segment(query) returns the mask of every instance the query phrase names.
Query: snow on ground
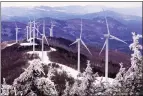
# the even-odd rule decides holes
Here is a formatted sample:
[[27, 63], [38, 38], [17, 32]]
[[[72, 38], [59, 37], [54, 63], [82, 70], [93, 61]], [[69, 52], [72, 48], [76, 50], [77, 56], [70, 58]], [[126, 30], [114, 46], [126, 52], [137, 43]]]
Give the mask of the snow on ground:
[[[43, 55], [44, 59], [43, 57], [43, 63], [49, 64], [50, 63], [52, 62], [50, 61], [48, 56], [47, 55], [48, 52], [52, 52], [50, 51], [43, 51]], [[42, 60], [42, 51], [35, 51], [34, 54], [38, 54], [40, 59]], [[30, 52], [26, 52], [29, 54], [33, 54], [33, 51], [28, 51]]]
[[59, 67], [60, 65], [64, 71], [65, 71], [71, 76], [76, 79], [78, 74], [80, 73], [74, 69], [62, 64], [59, 64], [58, 62]]
[[[106, 82], [106, 78], [104, 77], [96, 77], [97, 81], [100, 81], [95, 83], [103, 82]], [[113, 84], [115, 79], [111, 78], [107, 78], [107, 82], [111, 84]]]
[[54, 48], [50, 47], [50, 50], [53, 51], [58, 51]]
[[[32, 43], [20, 43], [21, 46], [32, 46], [34, 44]], [[36, 42], [35, 45], [37, 45]]]
[[101, 86], [101, 83], [107, 88], [114, 85], [118, 83], [118, 81], [112, 78], [107, 78], [107, 82], [105, 77], [96, 77], [96, 79], [94, 83], [97, 87], [98, 85]]
[[7, 48], [9, 46], [11, 46], [15, 44], [17, 43], [10, 43], [12, 44], [7, 44]]
[[[74, 78], [77, 78], [78, 73], [79, 72], [74, 69], [69, 67], [62, 64], [56, 63], [57, 64], [61, 67], [61, 69], [67, 72], [68, 74]], [[53, 51], [54, 49], [54, 51], [57, 50], [51, 47], [53, 49], [49, 51], [44, 51], [43, 54], [44, 59], [43, 57], [43, 62], [44, 64], [55, 63], [51, 61], [50, 60], [48, 56], [48, 53]], [[35, 51], [34, 53], [39, 55], [39, 57], [42, 61], [42, 51]], [[30, 52], [26, 52], [29, 54], [33, 54], [33, 51], [28, 51]]]
[[[54, 62], [57, 64], [61, 67], [61, 72], [63, 70], [67, 72], [68, 74], [69, 75], [76, 79], [77, 79], [77, 75], [80, 73], [74, 69], [62, 64], [61, 64]], [[97, 81], [96, 79], [94, 84], [96, 85], [100, 84], [101, 81], [102, 83], [107, 84], [108, 82], [109, 85], [113, 85], [113, 84], [118, 82], [114, 80], [116, 79], [108, 78], [107, 77], [107, 81], [106, 83], [106, 78], [104, 77], [96, 77]], [[55, 49], [51, 47], [49, 48], [53, 50], [48, 51], [44, 51], [43, 54], [44, 59], [43, 57], [43, 62], [44, 64], [55, 63], [51, 61], [50, 60], [48, 56], [48, 52], [49, 53], [56, 50], [57, 49]], [[42, 51], [35, 51], [35, 54], [38, 54], [40, 59], [42, 60]], [[30, 52], [26, 52], [29, 54], [33, 54], [33, 51], [28, 51]], [[84, 79], [83, 77], [82, 79]]]

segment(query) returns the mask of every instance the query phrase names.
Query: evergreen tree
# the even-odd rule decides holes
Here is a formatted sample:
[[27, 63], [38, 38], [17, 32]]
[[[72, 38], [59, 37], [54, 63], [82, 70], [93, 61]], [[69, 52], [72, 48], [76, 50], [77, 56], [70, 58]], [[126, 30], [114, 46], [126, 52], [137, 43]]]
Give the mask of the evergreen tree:
[[133, 54], [131, 54], [131, 66], [125, 74], [125, 80], [124, 80], [126, 88], [126, 92], [130, 95], [137, 95], [142, 94], [143, 96], [143, 93], [141, 93], [141, 87], [143, 87], [143, 79], [142, 74], [143, 70], [142, 67], [143, 69], [142, 58], [143, 60], [140, 50], [142, 50], [142, 46], [140, 45], [138, 40], [140, 39], [138, 38], [142, 38], [142, 36], [138, 34], [137, 33], [137, 36], [135, 32], [132, 32], [133, 38], [133, 42], [134, 43], [130, 44], [129, 48], [133, 51]]
[[12, 88], [12, 86], [7, 84], [5, 78], [3, 78], [3, 82], [1, 90], [1, 96], [6, 96], [10, 95], [10, 91]]
[[79, 91], [80, 93], [79, 86], [80, 83], [78, 79], [76, 80], [75, 81], [71, 89], [69, 94], [71, 94], [68, 96], [80, 96], [80, 95]]
[[45, 75], [43, 67], [43, 65], [39, 59], [34, 59], [34, 60], [30, 62], [30, 64], [27, 69], [23, 69], [25, 70], [19, 77], [14, 80], [13, 86], [15, 86], [17, 93], [17, 95], [21, 96], [20, 95], [22, 91], [22, 95], [31, 96], [57, 96], [57, 92], [55, 88], [54, 82], [51, 81], [50, 78], [47, 77], [47, 78], [44, 77]]
[[39, 91], [40, 92], [39, 95], [46, 96], [57, 96], [58, 93], [57, 93], [54, 82], [53, 82], [48, 78], [43, 77], [36, 79], [35, 83], [37, 88]]
[[62, 96], [69, 96], [70, 94], [69, 95], [70, 89], [69, 82], [67, 80], [66, 83], [64, 93]]
[[85, 70], [85, 72], [84, 70], [82, 77], [83, 75], [83, 79], [81, 81], [79, 89], [80, 93], [80, 96], [92, 96], [94, 93], [93, 82], [94, 82], [92, 69], [91, 66], [90, 61], [87, 61], [87, 66]]
[[134, 43], [130, 44], [129, 48], [133, 51], [133, 54], [131, 54], [131, 66], [125, 73], [125, 68], [122, 68], [122, 63], [120, 63], [120, 68], [119, 72], [116, 76], [115, 80], [118, 80], [118, 83], [114, 86], [112, 86], [111, 94], [120, 95], [128, 95], [128, 96], [132, 95], [134, 96], [139, 95], [143, 95], [143, 93], [141, 89], [143, 88], [143, 79], [142, 75], [143, 69], [142, 70], [143, 66], [142, 64], [143, 60], [142, 62], [142, 56], [140, 51], [142, 48], [141, 44], [140, 46], [138, 39], [142, 37], [141, 35], [136, 35], [135, 32], [132, 32], [133, 38], [133, 42]]

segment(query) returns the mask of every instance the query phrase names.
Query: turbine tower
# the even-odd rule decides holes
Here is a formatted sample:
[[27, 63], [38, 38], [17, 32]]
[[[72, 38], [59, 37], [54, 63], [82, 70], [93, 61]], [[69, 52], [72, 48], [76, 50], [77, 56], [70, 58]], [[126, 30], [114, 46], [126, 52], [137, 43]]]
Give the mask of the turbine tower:
[[32, 23], [30, 19], [29, 26], [29, 39], [31, 44], [32, 36], [32, 25], [33, 21]]
[[42, 39], [39, 40], [42, 40], [42, 50], [41, 48], [42, 54], [42, 64], [44, 61], [44, 41], [45, 39], [48, 45], [49, 45], [48, 41], [45, 34], [45, 21], [43, 21], [43, 31], [42, 35], [36, 27], [36, 29], [38, 33], [42, 36]]
[[32, 29], [33, 33], [33, 39], [32, 37], [33, 41], [33, 52], [35, 52], [35, 36], [36, 24], [35, 19], [34, 19], [33, 23], [34, 27], [33, 25], [33, 31]]
[[55, 26], [51, 20], [51, 27], [49, 29], [50, 33], [50, 37], [53, 37], [53, 27]]
[[78, 44], [78, 63], [77, 61], [78, 68], [79, 73], [80, 71], [80, 43], [82, 43], [89, 53], [92, 55], [90, 51], [86, 45], [83, 41], [81, 37], [82, 35], [82, 19], [81, 22], [81, 29], [80, 36], [77, 40], [76, 38], [76, 42], [75, 40], [71, 45], [70, 43], [70, 46], [76, 43]]
[[45, 35], [45, 21], [43, 21], [43, 28], [42, 41], [42, 64], [44, 61], [44, 38], [49, 46], [49, 44], [48, 41]]
[[[109, 39], [115, 39], [116, 40], [124, 43], [127, 44], [126, 42], [110, 34], [108, 22], [106, 16], [105, 14], [104, 16], [106, 24], [106, 26], [108, 34], [104, 34], [104, 36], [106, 39], [104, 44], [99, 54], [100, 55], [106, 45], [105, 59], [105, 77], [107, 82], [108, 74], [108, 63], [109, 57], [108, 59], [109, 55], [108, 57], [109, 45]], [[104, 13], [104, 10], [103, 11]]]
[[15, 23], [16, 29], [15, 27], [16, 35], [16, 44], [18, 41], [18, 33], [19, 29], [20, 29], [22, 28], [18, 28], [16, 22]]
[[27, 24], [26, 28], [27, 34], [27, 40], [28, 42], [29, 35], [28, 37], [29, 33], [29, 26]]
[[38, 39], [39, 35], [38, 32], [39, 34], [39, 27], [42, 25], [40, 24], [38, 25], [37, 26], [36, 32], [37, 31], [36, 36]]

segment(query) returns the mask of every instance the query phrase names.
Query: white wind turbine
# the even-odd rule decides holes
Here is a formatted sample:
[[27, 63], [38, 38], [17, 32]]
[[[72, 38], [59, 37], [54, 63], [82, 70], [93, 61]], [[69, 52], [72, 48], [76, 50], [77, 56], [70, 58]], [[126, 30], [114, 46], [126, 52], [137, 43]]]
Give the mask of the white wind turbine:
[[27, 36], [27, 40], [28, 42], [29, 34], [29, 26], [27, 24], [26, 28]]
[[32, 23], [33, 23], [30, 19], [29, 26], [29, 39], [31, 45], [32, 37]]
[[50, 37], [53, 37], [53, 27], [55, 26], [51, 20], [51, 27], [49, 29], [50, 33]]
[[37, 25], [37, 30], [36, 28], [37, 32], [36, 36], [38, 39], [39, 35], [38, 32], [39, 34], [39, 27], [42, 25], [38, 24], [40, 25]]
[[45, 21], [43, 21], [43, 28], [42, 41], [42, 64], [44, 61], [44, 38], [49, 46], [49, 44], [48, 41], [45, 35]]
[[[106, 16], [105, 14], [104, 18], [105, 18], [107, 30], [108, 34], [104, 34], [104, 36], [106, 39], [104, 44], [99, 54], [100, 55], [106, 45], [105, 61], [105, 77], [107, 81], [108, 75], [108, 61], [109, 60], [108, 56], [109, 58], [108, 54], [109, 48], [108, 43], [109, 45], [109, 39], [115, 39], [116, 40], [124, 43], [127, 44], [126, 42], [110, 34], [109, 27]], [[103, 11], [104, 13], [104, 10]]]
[[35, 52], [35, 36], [36, 24], [35, 20], [34, 18], [33, 25], [33, 31], [32, 29], [33, 33], [33, 39], [32, 37], [33, 41], [33, 52]]
[[48, 45], [49, 45], [48, 41], [45, 34], [45, 21], [43, 21], [43, 33], [41, 34], [38, 29], [36, 29], [38, 33], [42, 36], [42, 50], [41, 48], [42, 52], [42, 64], [44, 61], [44, 41], [45, 39]]
[[20, 29], [22, 28], [18, 28], [16, 22], [15, 23], [16, 29], [15, 27], [16, 35], [16, 44], [18, 41], [18, 33], [19, 29]]
[[72, 44], [69, 45], [72, 45], [76, 43], [78, 44], [78, 63], [77, 61], [78, 68], [79, 73], [80, 71], [80, 43], [82, 43], [89, 53], [92, 55], [90, 51], [86, 45], [82, 40], [81, 38], [82, 34], [82, 19], [81, 22], [81, 29], [80, 36], [77, 40], [76, 38], [76, 42], [75, 40]]

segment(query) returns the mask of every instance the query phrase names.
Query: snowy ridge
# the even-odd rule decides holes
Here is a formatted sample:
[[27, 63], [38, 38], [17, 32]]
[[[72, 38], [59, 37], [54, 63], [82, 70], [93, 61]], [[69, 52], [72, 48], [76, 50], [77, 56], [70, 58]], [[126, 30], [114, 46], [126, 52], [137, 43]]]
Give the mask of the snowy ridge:
[[76, 79], [78, 74], [80, 73], [74, 69], [64, 65], [57, 63], [57, 64], [61, 66], [64, 71], [65, 71], [74, 78]]
[[[54, 63], [58, 64], [61, 68], [63, 70], [67, 72], [68, 74], [69, 75], [74, 78], [77, 78], [77, 75], [80, 73], [74, 69], [69, 67], [62, 64], [61, 64], [54, 62], [50, 61], [49, 56], [48, 58], [48, 53], [53, 52], [51, 51], [56, 51], [56, 49], [51, 47], [49, 48], [52, 50], [48, 51], [44, 51], [43, 54], [43, 58], [44, 56], [43, 61], [43, 63], [46, 64]], [[42, 51], [35, 51], [35, 54], [39, 55], [39, 57], [42, 61]], [[28, 51], [30, 52], [26, 52], [29, 54], [33, 54], [33, 51]], [[30, 60], [29, 63], [31, 62]]]
[[[33, 44], [34, 43], [20, 43], [21, 46], [32, 46]], [[36, 42], [34, 45], [37, 45]]]
[[10, 43], [12, 44], [7, 44], [7, 47], [11, 46], [17, 43]]
[[[58, 63], [50, 61], [49, 56], [48, 58], [48, 53], [53, 52], [51, 51], [56, 51], [56, 49], [51, 47], [49, 48], [52, 50], [48, 51], [44, 51], [43, 54], [43, 58], [44, 56], [43, 61], [43, 63], [46, 64], [54, 63], [58, 64], [61, 68], [62, 69], [57, 71], [62, 71], [63, 70], [67, 72], [67, 74], [75, 79], [77, 79], [77, 75], [80, 73], [78, 71], [65, 65]], [[96, 77], [97, 80], [96, 80], [94, 84], [97, 85], [101, 83], [101, 82], [105, 84], [106, 82], [104, 81], [106, 81], [105, 77]], [[115, 83], [116, 82], [115, 79], [109, 78], [107, 79], [107, 83], [111, 85]], [[42, 51], [35, 51], [35, 54], [39, 55], [39, 57], [42, 61]], [[33, 54], [33, 51], [28, 51], [30, 52], [26, 52], [29, 54]], [[83, 77], [82, 79], [84, 79]]]

